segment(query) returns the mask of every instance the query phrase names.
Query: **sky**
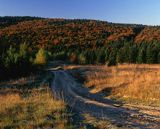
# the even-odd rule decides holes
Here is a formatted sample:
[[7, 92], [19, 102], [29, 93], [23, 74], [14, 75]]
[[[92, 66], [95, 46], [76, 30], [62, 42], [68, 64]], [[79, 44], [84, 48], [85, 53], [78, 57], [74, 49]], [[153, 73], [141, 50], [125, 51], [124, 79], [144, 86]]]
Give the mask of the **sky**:
[[117, 23], [133, 23], [137, 24], [154, 25], [160, 25], [160, 0], [0, 0], [0, 16], [35, 16], [51, 18], [57, 18], [78, 19], [91, 19], [107, 21]]

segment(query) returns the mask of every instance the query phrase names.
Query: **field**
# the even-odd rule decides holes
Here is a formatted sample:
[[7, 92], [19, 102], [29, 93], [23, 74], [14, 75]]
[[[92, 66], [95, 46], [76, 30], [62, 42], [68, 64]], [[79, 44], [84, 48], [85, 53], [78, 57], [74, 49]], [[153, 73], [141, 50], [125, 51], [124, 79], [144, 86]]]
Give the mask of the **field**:
[[45, 77], [43, 73], [43, 76], [39, 75], [34, 75], [29, 77], [23, 78], [21, 78], [17, 80], [13, 80], [1, 83], [0, 86], [0, 127], [9, 129], [12, 128], [24, 128], [28, 129], [33, 128], [55, 128], [59, 129], [66, 128], [72, 128], [70, 123], [69, 121], [70, 115], [67, 111], [67, 105], [62, 101], [54, 99], [51, 89], [49, 87], [49, 83], [47, 80], [48, 76]]
[[[83, 107], [84, 113], [75, 114], [74, 110], [69, 110], [68, 104], [63, 99], [59, 100], [55, 99], [53, 95], [51, 87], [51, 79], [55, 78], [52, 74], [44, 73], [38, 73], [40, 74], [33, 75], [15, 80], [12, 80], [0, 83], [0, 128], [47, 128], [68, 129], [81, 128], [79, 129], [92, 128], [99, 129], [114, 128], [125, 127], [125, 124], [113, 121], [109, 119], [98, 119], [91, 114], [86, 112], [87, 107]], [[65, 69], [75, 77], [76, 81], [84, 84], [84, 88], [79, 87], [73, 90], [70, 84], [74, 84], [68, 82], [74, 79], [68, 78], [69, 79], [65, 85], [67, 88], [68, 86], [66, 97], [72, 95], [72, 91], [77, 95], [73, 97], [73, 101], [79, 94], [84, 100], [87, 99], [92, 102], [93, 96], [98, 97], [98, 94], [103, 94], [104, 98], [119, 102], [117, 106], [121, 108], [126, 108], [129, 110], [134, 109], [138, 109], [142, 113], [147, 114], [151, 116], [157, 117], [156, 119], [158, 122], [160, 114], [159, 110], [160, 102], [159, 97], [160, 99], [160, 65], [133, 65], [123, 64], [125, 65], [112, 66], [112, 67], [96, 65], [78, 66], [64, 66], [64, 70]], [[62, 78], [57, 78], [62, 81], [68, 79]], [[58, 75], [63, 76], [64, 71], [60, 70], [62, 73]], [[137, 117], [133, 116], [133, 121], [138, 119]], [[72, 107], [77, 109], [76, 104]], [[86, 94], [88, 88], [90, 93]], [[114, 110], [118, 112], [118, 107]], [[95, 104], [98, 108], [102, 108], [99, 106]], [[61, 85], [60, 81], [57, 86]], [[86, 100], [85, 105], [88, 104]], [[83, 103], [81, 104], [79, 106], [83, 106]], [[75, 88], [77, 84], [75, 82]], [[106, 113], [101, 115], [107, 115]], [[94, 109], [90, 109], [91, 111]]]
[[125, 65], [120, 65], [111, 67], [103, 66], [89, 66], [81, 67], [79, 68], [81, 72], [80, 77], [84, 81], [84, 85], [88, 88], [89, 88], [91, 93], [101, 93], [105, 94], [105, 97], [108, 98], [116, 99], [122, 101], [127, 101], [127, 102], [136, 104], [137, 103], [146, 104], [144, 105], [160, 106], [160, 99], [159, 101], [160, 95], [160, 65], [143, 65], [145, 64], [140, 65], [132, 64], [133, 65], [123, 64]]

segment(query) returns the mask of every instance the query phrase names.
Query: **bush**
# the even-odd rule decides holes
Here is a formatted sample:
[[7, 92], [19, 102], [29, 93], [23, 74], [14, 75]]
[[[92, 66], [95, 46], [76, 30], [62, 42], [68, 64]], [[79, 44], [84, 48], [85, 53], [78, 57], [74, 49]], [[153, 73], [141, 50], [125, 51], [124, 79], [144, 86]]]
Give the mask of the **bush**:
[[38, 52], [37, 52], [35, 60], [34, 59], [34, 64], [38, 65], [42, 65], [42, 66], [46, 64], [47, 64], [48, 59], [47, 61], [47, 55], [46, 51], [42, 48], [41, 49], [40, 48]]

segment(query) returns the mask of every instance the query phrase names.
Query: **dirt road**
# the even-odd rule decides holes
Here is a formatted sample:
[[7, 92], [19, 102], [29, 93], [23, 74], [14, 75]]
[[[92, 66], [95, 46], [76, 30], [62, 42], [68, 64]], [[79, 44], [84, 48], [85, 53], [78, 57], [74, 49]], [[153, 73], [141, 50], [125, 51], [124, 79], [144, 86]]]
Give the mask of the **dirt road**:
[[[86, 88], [82, 85], [77, 82], [76, 81], [67, 71], [63, 70], [55, 71], [53, 71], [54, 77], [54, 78], [52, 82], [52, 89], [54, 93], [54, 94], [58, 99], [62, 99], [66, 102], [67, 102], [69, 106], [81, 114], [89, 114], [94, 117], [98, 118], [102, 118], [110, 121], [115, 124], [120, 125], [124, 128], [139, 128], [156, 129], [160, 129], [160, 115], [157, 115], [157, 113], [160, 113], [160, 109], [150, 108], [147, 109], [143, 108], [138, 108], [138, 106], [133, 107], [132, 105], [131, 107], [127, 106], [119, 105], [115, 102], [111, 100], [106, 99], [105, 100], [101, 94], [93, 94], [88, 91], [90, 90]], [[145, 109], [147, 111], [151, 111], [152, 113], [153, 114], [145, 113], [144, 114]]]

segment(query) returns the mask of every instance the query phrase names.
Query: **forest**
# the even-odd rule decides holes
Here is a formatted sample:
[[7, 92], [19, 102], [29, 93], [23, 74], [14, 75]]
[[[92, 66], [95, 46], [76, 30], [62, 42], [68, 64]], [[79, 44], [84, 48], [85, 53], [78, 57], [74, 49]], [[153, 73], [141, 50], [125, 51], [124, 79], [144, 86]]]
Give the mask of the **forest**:
[[52, 19], [33, 17], [0, 17], [0, 79], [2, 80], [20, 76], [24, 76], [42, 68], [46, 65], [49, 60], [63, 60], [69, 63], [80, 64], [105, 64], [109, 66], [115, 65], [121, 63], [155, 64], [160, 63], [160, 26], [150, 26], [131, 24], [119, 24], [102, 21], [91, 20], [81, 19]]

